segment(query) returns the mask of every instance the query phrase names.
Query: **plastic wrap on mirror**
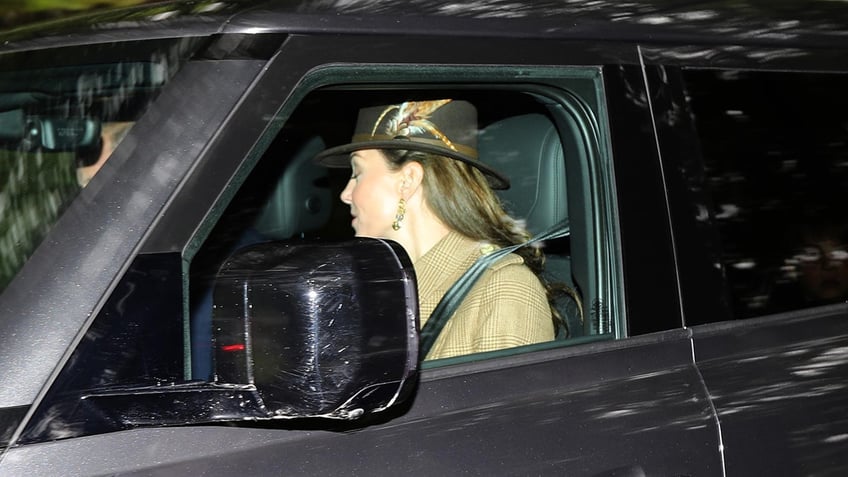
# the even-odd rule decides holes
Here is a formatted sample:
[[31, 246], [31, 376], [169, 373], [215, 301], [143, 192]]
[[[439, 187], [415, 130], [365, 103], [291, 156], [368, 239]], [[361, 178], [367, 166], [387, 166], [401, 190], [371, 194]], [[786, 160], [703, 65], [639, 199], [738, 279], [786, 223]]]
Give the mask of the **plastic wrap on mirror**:
[[417, 295], [412, 264], [401, 247], [390, 241], [362, 238], [347, 242], [331, 244], [271, 242], [248, 247], [237, 252], [226, 261], [219, 272], [214, 291], [213, 331], [215, 354], [215, 381], [218, 385], [255, 386], [268, 417], [332, 417], [350, 419], [387, 408], [408, 393], [417, 372], [417, 338], [418, 322]]

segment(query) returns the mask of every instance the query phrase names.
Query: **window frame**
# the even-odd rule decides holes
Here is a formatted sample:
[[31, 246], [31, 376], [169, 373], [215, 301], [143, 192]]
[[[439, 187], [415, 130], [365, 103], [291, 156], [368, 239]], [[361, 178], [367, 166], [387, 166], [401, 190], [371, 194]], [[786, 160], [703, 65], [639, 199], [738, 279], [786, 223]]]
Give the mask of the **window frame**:
[[[295, 111], [313, 91], [327, 88], [349, 90], [354, 94], [357, 89], [384, 89], [388, 91], [409, 89], [437, 91], [441, 89], [494, 90], [516, 91], [534, 96], [547, 107], [565, 144], [567, 169], [580, 172], [567, 174], [570, 205], [575, 197], [587, 205], [580, 214], [569, 213], [572, 227], [572, 248], [575, 242], [574, 230], [585, 230], [586, 235], [577, 240], [587, 262], [580, 264], [591, 279], [583, 294], [593, 298], [584, 303], [584, 319], [603, 323], [591, 330], [595, 335], [564, 343], [569, 345], [596, 341], [606, 336], [615, 339], [627, 336], [622, 277], [620, 266], [615, 194], [613, 189], [612, 164], [605, 125], [606, 107], [600, 68], [589, 66], [565, 67], [535, 66], [468, 65], [330, 64], [311, 70], [282, 105], [222, 193], [183, 251], [184, 290], [188, 290], [192, 261], [248, 176]], [[448, 364], [478, 361], [490, 357], [508, 355], [561, 346], [562, 342], [555, 342], [460, 357], [425, 364], [425, 368]], [[189, 336], [192, 320], [187, 307], [184, 318]], [[566, 139], [581, 138], [572, 144]]]

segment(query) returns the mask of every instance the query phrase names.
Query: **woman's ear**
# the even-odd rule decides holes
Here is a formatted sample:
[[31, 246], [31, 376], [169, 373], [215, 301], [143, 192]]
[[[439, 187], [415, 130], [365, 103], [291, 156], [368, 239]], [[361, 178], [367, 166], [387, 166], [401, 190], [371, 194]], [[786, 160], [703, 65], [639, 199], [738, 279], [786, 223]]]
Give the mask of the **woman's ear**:
[[423, 176], [424, 172], [421, 164], [414, 161], [410, 161], [402, 166], [401, 171], [401, 182], [400, 187], [402, 196], [407, 197], [415, 192], [420, 186], [423, 180]]

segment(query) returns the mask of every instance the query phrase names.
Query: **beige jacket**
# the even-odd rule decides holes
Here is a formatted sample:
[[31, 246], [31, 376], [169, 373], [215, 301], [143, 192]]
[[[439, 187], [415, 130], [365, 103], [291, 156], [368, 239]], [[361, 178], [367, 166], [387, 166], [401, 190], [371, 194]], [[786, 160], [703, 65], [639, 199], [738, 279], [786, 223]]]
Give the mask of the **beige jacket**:
[[[522, 258], [515, 254], [510, 254], [495, 263], [482, 275], [448, 322], [425, 359], [435, 359], [506, 348], [528, 344], [553, 340], [555, 332], [545, 290], [536, 276], [524, 263]], [[421, 326], [424, 325], [443, 296], [453, 283], [484, 253], [484, 246], [452, 231], [414, 264], [418, 285]]]

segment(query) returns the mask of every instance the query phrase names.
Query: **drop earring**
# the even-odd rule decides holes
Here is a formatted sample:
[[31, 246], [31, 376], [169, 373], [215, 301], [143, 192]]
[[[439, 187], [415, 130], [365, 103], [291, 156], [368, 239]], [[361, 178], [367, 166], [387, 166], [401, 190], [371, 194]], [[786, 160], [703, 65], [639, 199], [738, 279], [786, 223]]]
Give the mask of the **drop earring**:
[[402, 197], [399, 201], [396, 215], [392, 225], [393, 230], [398, 231], [401, 227], [401, 222], [403, 221], [405, 214], [405, 201]]

